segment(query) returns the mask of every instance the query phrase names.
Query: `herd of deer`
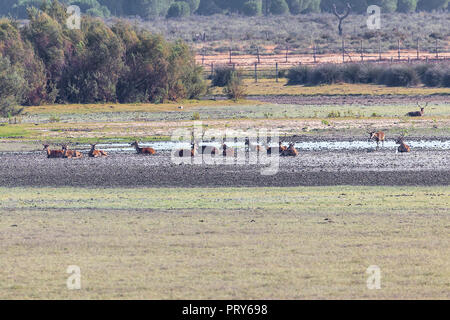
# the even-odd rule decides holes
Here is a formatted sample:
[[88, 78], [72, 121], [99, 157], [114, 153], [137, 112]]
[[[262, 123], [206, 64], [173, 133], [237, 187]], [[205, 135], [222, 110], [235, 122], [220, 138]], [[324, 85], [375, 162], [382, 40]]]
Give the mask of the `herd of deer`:
[[[258, 144], [252, 144], [247, 137], [245, 141], [246, 150], [259, 153], [262, 152], [266, 152], [268, 156], [277, 153], [281, 156], [288, 157], [295, 157], [300, 154], [292, 142], [288, 147], [284, 146], [279, 142], [279, 147], [264, 147]], [[82, 153], [78, 151], [68, 149], [68, 145], [63, 145], [61, 150], [53, 150], [49, 149], [49, 145], [45, 144], [43, 149], [46, 153], [48, 158], [55, 158], [78, 159], [83, 157]], [[236, 149], [228, 147], [224, 142], [220, 150], [218, 148], [211, 146], [202, 146], [200, 149], [200, 154], [221, 155], [225, 157], [232, 157], [236, 156]], [[190, 149], [182, 149], [175, 151], [175, 156], [180, 157], [194, 157], [199, 151], [198, 143], [192, 143]], [[368, 132], [370, 136], [368, 141], [376, 141], [378, 150], [380, 142], [384, 145], [386, 137], [384, 132], [380, 131], [375, 131], [373, 132]], [[139, 147], [137, 140], [129, 145], [135, 147], [137, 154], [148, 155], [156, 155], [156, 150], [149, 147]], [[88, 154], [88, 156], [92, 158], [107, 157], [109, 155], [104, 151], [100, 150], [96, 150], [96, 144], [91, 144], [91, 148]], [[410, 147], [403, 142], [404, 134], [396, 140], [396, 143], [400, 145], [398, 148], [398, 152], [410, 152]]]
[[[58, 158], [77, 159], [82, 158], [83, 154], [81, 152], [74, 150], [70, 150], [67, 145], [63, 145], [61, 150], [50, 150], [48, 144], [45, 144], [43, 150], [46, 151], [48, 159], [49, 158]], [[95, 149], [96, 145], [97, 144], [91, 144], [91, 149], [88, 154], [89, 157], [95, 158], [102, 157], [106, 157], [107, 153], [103, 151]]]
[[[248, 138], [245, 141], [246, 150], [254, 152], [265, 152], [269, 155], [278, 152], [280, 156], [295, 157], [299, 155], [299, 151], [295, 148], [293, 143], [290, 143], [288, 147], [284, 146], [280, 142], [278, 147], [264, 147], [258, 144], [252, 144]], [[49, 145], [45, 144], [44, 147], [48, 158], [59, 158], [78, 159], [83, 157], [82, 153], [75, 150], [70, 150], [67, 145], [63, 145], [61, 150], [50, 150]], [[220, 155], [227, 157], [234, 157], [236, 154], [236, 150], [227, 146], [224, 142], [220, 151], [218, 148], [211, 146], [201, 146], [201, 154]], [[190, 149], [183, 149], [175, 151], [175, 155], [179, 157], [194, 157], [199, 151], [198, 144], [192, 143]], [[384, 131], [373, 131], [368, 133], [369, 135], [369, 142], [374, 140], [377, 144], [377, 151], [379, 148], [379, 144], [384, 145], [386, 138]], [[156, 155], [156, 150], [148, 147], [140, 147], [137, 141], [130, 144], [135, 147], [137, 154], [152, 155]], [[100, 150], [96, 150], [96, 144], [91, 144], [91, 148], [87, 156], [94, 158], [105, 157], [109, 154]], [[411, 148], [404, 142], [404, 134], [395, 140], [399, 146], [397, 150], [401, 153], [410, 152]], [[412, 117], [420, 117], [424, 115], [425, 108], [428, 104], [428, 103], [423, 107], [418, 104], [420, 111], [409, 112], [405, 115]]]

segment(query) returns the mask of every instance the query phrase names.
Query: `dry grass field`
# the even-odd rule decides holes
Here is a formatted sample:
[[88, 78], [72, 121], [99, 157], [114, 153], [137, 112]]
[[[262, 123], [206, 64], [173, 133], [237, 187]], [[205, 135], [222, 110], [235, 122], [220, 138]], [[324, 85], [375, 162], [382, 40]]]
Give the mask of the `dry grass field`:
[[[116, 298], [133, 299], [274, 299], [334, 298], [389, 299], [448, 299], [450, 290], [450, 266], [449, 227], [450, 192], [448, 187], [321, 187], [313, 188], [121, 189], [43, 188], [0, 188], [0, 299], [69, 299]], [[382, 271], [381, 290], [367, 290], [365, 270], [371, 265], [378, 265]], [[81, 267], [82, 289], [73, 291], [66, 288], [67, 268], [70, 264]]]

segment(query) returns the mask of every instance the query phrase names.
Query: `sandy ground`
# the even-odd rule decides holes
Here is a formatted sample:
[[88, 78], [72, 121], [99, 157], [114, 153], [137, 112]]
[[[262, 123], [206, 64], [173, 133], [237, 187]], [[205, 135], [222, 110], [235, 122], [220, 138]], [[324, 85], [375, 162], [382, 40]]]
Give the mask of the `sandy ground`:
[[409, 154], [397, 154], [391, 150], [382, 150], [377, 152], [358, 151], [344, 152], [318, 151], [302, 152], [298, 158], [279, 158], [278, 174], [270, 176], [261, 175], [263, 165], [248, 164], [240, 165], [199, 165], [173, 164], [169, 152], [163, 152], [156, 156], [141, 156], [133, 154], [112, 154], [108, 158], [96, 159], [87, 158], [74, 160], [64, 159], [47, 159], [44, 153], [14, 154], [6, 153], [0, 154], [0, 186], [36, 186], [131, 187], [214, 187], [227, 186], [232, 187], [305, 186], [342, 185], [450, 185], [450, 151], [417, 150]]

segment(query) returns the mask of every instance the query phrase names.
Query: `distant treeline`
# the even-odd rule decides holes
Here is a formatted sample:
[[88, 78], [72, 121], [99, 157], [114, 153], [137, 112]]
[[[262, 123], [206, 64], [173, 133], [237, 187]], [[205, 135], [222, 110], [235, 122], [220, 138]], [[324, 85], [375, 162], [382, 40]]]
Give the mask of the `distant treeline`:
[[194, 56], [189, 47], [181, 42], [169, 43], [160, 36], [156, 36], [144, 31], [138, 31], [127, 23], [120, 21], [109, 27], [100, 19], [92, 17], [83, 17], [80, 30], [69, 30], [66, 25], [67, 16], [65, 7], [58, 2], [43, 4], [41, 10], [29, 8], [29, 24], [21, 28], [16, 21], [6, 18], [0, 19], [0, 115], [14, 115], [16, 105], [37, 105], [47, 103], [145, 102], [157, 102], [198, 97], [205, 93], [206, 86], [202, 77], [202, 68], [195, 65]]
[[[77, 5], [81, 8], [83, 13], [101, 17], [118, 16], [140, 16], [144, 18], [150, 18], [160, 16], [171, 18], [187, 16], [195, 14], [200, 15], [206, 15], [236, 13], [251, 16], [263, 15], [302, 14], [313, 12], [330, 12], [336, 3], [338, 10], [343, 10], [348, 2], [352, 7], [352, 12], [361, 14], [365, 13], [369, 5], [379, 5], [384, 12], [406, 12], [444, 10], [449, 8], [449, 0], [60, 0], [65, 4], [72, 4]], [[51, 0], [1, 0], [0, 15], [11, 15], [18, 18], [27, 18], [26, 8], [30, 6], [39, 7], [42, 3]]]

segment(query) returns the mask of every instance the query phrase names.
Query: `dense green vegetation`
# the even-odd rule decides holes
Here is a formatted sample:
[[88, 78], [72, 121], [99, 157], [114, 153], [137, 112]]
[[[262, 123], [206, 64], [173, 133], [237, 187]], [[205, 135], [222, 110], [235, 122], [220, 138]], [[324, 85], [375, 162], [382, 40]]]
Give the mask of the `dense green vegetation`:
[[310, 85], [331, 84], [340, 82], [351, 83], [364, 83], [381, 84], [389, 86], [409, 86], [416, 85], [420, 83], [430, 87], [450, 87], [450, 68], [444, 64], [423, 64], [415, 65], [405, 64], [393, 65], [388, 67], [374, 64], [357, 64], [342, 64], [344, 65], [327, 64], [316, 67], [302, 66], [293, 68], [287, 73], [288, 85], [296, 85], [301, 84]]
[[[193, 14], [205, 15], [235, 13], [252, 16], [263, 15], [279, 15], [289, 13], [296, 15], [313, 12], [331, 12], [334, 2], [341, 11], [347, 3], [351, 4], [354, 13], [365, 13], [368, 6], [373, 4], [381, 6], [384, 12], [404, 12], [446, 10], [450, 0], [136, 0], [132, 1], [122, 0], [60, 0], [66, 4], [74, 4], [80, 6], [82, 12], [95, 16], [106, 17], [111, 15], [120, 16], [132, 16], [136, 15], [145, 18], [160, 16], [171, 18], [181, 17]], [[50, 0], [2, 0], [3, 4], [0, 10], [0, 15], [11, 15], [22, 18], [27, 17], [26, 8], [30, 6], [39, 6], [44, 2]]]
[[167, 42], [160, 36], [155, 36], [145, 31], [138, 31], [124, 22], [118, 22], [110, 28], [101, 20], [87, 16], [82, 19], [81, 30], [69, 30], [65, 23], [67, 18], [65, 9], [58, 1], [42, 5], [41, 12], [35, 8], [28, 9], [30, 23], [20, 29], [16, 22], [6, 18], [0, 19], [0, 108], [0, 113], [5, 116], [15, 113], [13, 106], [18, 104], [35, 105], [58, 102], [64, 103], [127, 102], [158, 102], [197, 97], [205, 91], [205, 85], [201, 75], [201, 68], [195, 65], [194, 57], [188, 46], [180, 41], [172, 43]]

